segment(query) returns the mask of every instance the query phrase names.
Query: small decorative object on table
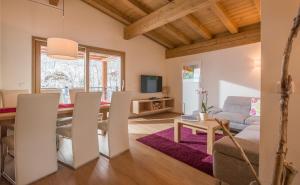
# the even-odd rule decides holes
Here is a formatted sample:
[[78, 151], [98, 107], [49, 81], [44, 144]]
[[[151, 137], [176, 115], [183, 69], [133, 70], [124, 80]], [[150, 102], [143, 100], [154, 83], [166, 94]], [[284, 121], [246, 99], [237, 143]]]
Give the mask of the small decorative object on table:
[[199, 114], [200, 118], [200, 120], [204, 121], [208, 119], [208, 112], [210, 108], [211, 110], [212, 106], [210, 107], [208, 107], [208, 91], [202, 88], [200, 91], [201, 97], [201, 110]]
[[164, 86], [162, 89], [163, 96], [164, 98], [168, 98], [169, 88], [168, 86]]

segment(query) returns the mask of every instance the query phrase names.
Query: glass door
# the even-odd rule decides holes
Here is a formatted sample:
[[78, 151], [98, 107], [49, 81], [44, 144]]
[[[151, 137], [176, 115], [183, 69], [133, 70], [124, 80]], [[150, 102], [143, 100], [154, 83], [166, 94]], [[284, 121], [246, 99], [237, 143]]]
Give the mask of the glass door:
[[115, 91], [119, 91], [123, 90], [122, 85], [123, 82], [122, 77], [122, 57], [117, 55], [109, 54], [104, 53], [100, 51], [90, 51], [89, 53], [88, 51], [89, 71], [89, 88], [88, 86], [89, 91], [94, 92], [102, 92], [102, 102], [109, 102], [111, 101], [112, 93]]
[[183, 109], [183, 113], [189, 115], [193, 114], [194, 111], [198, 111], [200, 107], [200, 96], [199, 92], [200, 88], [200, 67], [197, 65], [184, 65], [182, 71], [182, 95]]

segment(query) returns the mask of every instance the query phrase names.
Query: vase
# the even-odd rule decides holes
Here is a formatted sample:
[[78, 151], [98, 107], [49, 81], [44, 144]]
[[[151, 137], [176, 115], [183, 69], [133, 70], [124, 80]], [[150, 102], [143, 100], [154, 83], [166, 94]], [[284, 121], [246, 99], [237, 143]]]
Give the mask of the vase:
[[208, 117], [208, 113], [204, 113], [200, 112], [199, 114], [201, 122], [202, 121], [208, 120], [207, 119]]

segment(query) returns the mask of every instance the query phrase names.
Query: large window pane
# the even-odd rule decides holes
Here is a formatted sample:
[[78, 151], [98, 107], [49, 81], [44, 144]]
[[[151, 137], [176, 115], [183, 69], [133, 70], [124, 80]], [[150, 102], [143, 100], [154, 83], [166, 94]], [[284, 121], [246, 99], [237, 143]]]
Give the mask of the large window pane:
[[85, 52], [79, 52], [79, 57], [75, 60], [64, 60], [51, 58], [47, 56], [47, 46], [41, 46], [41, 90], [53, 89], [57, 89], [61, 91], [61, 103], [69, 103], [69, 98], [68, 89], [75, 88], [85, 88], [85, 63], [84, 58]]
[[47, 56], [47, 44], [45, 39], [38, 38], [34, 38], [33, 53], [35, 54], [33, 57], [33, 65], [34, 69], [32, 74], [34, 82], [32, 88], [32, 92], [39, 93], [61, 93], [60, 103], [70, 103], [69, 89], [75, 89], [86, 90], [90, 92], [103, 92], [102, 101], [110, 102], [111, 100], [112, 92], [123, 90], [125, 73], [125, 60], [125, 52], [110, 50], [87, 46], [79, 46], [79, 57], [75, 60], [67, 60], [55, 59]]
[[90, 52], [89, 55], [89, 64], [90, 64], [89, 68], [90, 72], [89, 79], [89, 85], [90, 91], [99, 91], [103, 92], [102, 101], [105, 101], [110, 102], [111, 100], [112, 92], [121, 90], [121, 57], [94, 52]]

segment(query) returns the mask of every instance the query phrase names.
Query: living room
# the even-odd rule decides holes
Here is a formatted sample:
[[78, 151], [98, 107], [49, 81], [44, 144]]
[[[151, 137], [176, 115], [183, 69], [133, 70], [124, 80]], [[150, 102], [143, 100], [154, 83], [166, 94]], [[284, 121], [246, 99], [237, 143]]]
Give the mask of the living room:
[[[234, 185], [253, 184], [278, 184], [295, 185], [300, 183], [299, 174], [290, 182], [273, 183], [291, 174], [276, 170], [280, 165], [274, 163], [278, 158], [278, 144], [281, 131], [280, 95], [280, 79], [284, 48], [299, 6], [299, 1], [219, 0], [119, 0], [0, 0], [0, 95], [1, 157], [1, 173], [0, 184], [148, 184], [170, 185], [175, 184], [230, 184]], [[293, 175], [295, 169], [300, 169], [299, 157], [297, 116], [299, 107], [298, 79], [299, 57], [297, 53], [300, 43], [296, 37], [291, 57], [290, 72], [293, 76], [292, 88], [287, 88], [291, 94], [289, 109], [289, 123], [286, 137], [288, 141], [284, 152], [282, 167]], [[82, 116], [93, 108], [92, 103], [77, 113], [75, 99], [81, 94], [93, 95], [101, 96], [100, 104], [94, 121], [86, 117], [81, 123], [92, 121], [97, 123], [97, 128], [88, 128], [84, 123], [78, 131], [70, 131], [72, 123], [76, 118], [73, 114], [83, 112]], [[52, 94], [60, 95], [58, 105], [53, 105], [53, 119], [44, 120], [32, 113], [46, 109], [44, 102], [38, 100], [39, 110], [33, 100], [28, 105], [28, 116], [21, 119], [16, 119], [21, 113], [19, 98]], [[71, 60], [62, 60], [51, 54], [49, 42], [52, 38], [61, 38], [76, 42], [76, 56]], [[27, 117], [51, 124], [44, 128], [29, 123]], [[240, 144], [254, 169], [250, 168], [235, 141]], [[50, 133], [45, 128], [54, 129], [48, 142], [37, 142]], [[68, 163], [60, 158], [65, 150], [72, 162]], [[65, 51], [70, 48], [60, 43], [53, 49]], [[13, 94], [9, 100], [13, 105], [8, 106], [5, 97], [6, 91]], [[87, 156], [90, 146], [99, 143], [92, 150], [92, 157]], [[186, 82], [196, 84], [193, 88], [187, 88]], [[79, 164], [76, 151], [84, 162]], [[21, 122], [27, 123], [28, 127], [19, 127]], [[85, 128], [92, 129], [92, 132], [85, 132]], [[84, 146], [79, 150], [73, 150], [78, 146]], [[285, 161], [293, 162], [293, 166]], [[46, 68], [43, 62], [48, 62]]]

